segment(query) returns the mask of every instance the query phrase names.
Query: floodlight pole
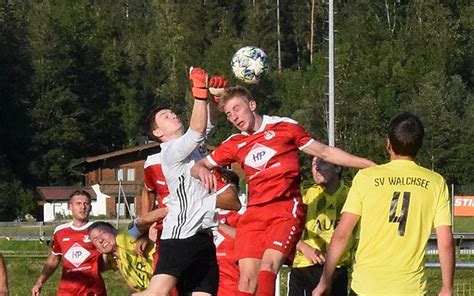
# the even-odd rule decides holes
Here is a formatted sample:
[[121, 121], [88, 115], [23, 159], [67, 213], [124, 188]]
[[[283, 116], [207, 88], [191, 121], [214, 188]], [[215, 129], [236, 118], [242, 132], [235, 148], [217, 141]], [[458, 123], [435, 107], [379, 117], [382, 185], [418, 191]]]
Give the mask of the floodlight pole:
[[276, 2], [277, 8], [276, 6], [277, 18], [277, 46], [278, 64], [278, 72], [281, 73], [281, 50], [280, 31], [280, 0], [277, 0]]
[[329, 0], [329, 35], [329, 68], [329, 87], [328, 94], [329, 92], [328, 109], [328, 141], [330, 146], [335, 146], [335, 118], [334, 120], [335, 114], [335, 110], [334, 103], [335, 105], [334, 94], [334, 29], [333, 6], [333, 0]]

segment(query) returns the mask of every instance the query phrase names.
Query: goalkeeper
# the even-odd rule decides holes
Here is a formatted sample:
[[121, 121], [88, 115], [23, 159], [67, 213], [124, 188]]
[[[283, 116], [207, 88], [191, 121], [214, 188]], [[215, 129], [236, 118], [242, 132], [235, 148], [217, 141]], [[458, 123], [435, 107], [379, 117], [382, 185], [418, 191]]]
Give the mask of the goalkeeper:
[[[185, 132], [182, 122], [171, 109], [155, 109], [151, 114], [149, 123], [150, 133], [161, 143], [162, 153], [162, 168], [170, 193], [167, 205], [170, 211], [163, 222], [163, 230], [160, 242], [160, 257], [153, 277], [147, 290], [135, 295], [166, 295], [179, 283], [185, 283], [183, 292], [190, 293], [198, 292], [204, 295], [212, 295], [217, 292], [218, 278], [218, 269], [216, 260], [215, 247], [210, 229], [214, 224], [214, 212], [216, 205], [216, 194], [211, 194], [195, 179], [191, 177], [190, 170], [194, 163], [203, 157], [203, 152], [199, 148], [204, 141], [207, 122], [207, 99], [209, 95], [208, 87], [221, 88], [226, 86], [227, 82], [221, 77], [213, 77], [208, 81], [208, 76], [206, 72], [198, 67], [190, 70], [189, 78], [192, 82], [192, 92], [195, 99], [189, 129]], [[235, 200], [239, 203], [234, 193]]]

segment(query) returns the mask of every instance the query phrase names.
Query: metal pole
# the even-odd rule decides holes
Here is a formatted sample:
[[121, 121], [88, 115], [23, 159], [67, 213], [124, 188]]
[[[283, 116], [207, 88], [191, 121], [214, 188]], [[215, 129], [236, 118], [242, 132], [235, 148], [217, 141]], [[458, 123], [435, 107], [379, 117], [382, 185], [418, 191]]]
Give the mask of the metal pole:
[[119, 187], [118, 194], [116, 210], [116, 228], [119, 229], [119, 223], [120, 211], [121, 193], [121, 189], [120, 191], [121, 185], [121, 180], [119, 180], [118, 183]]
[[334, 30], [333, 7], [333, 0], [329, 0], [329, 86], [328, 117], [328, 141], [330, 146], [335, 146], [335, 135], [334, 137], [335, 129], [335, 124], [334, 115], [335, 111], [334, 104]]
[[451, 187], [451, 218], [452, 232], [455, 233], [454, 216], [454, 194], [455, 196], [454, 189], [454, 185], [452, 182]]
[[277, 45], [278, 63], [278, 72], [281, 73], [281, 50], [280, 31], [280, 4], [279, 0], [276, 1], [277, 7]]

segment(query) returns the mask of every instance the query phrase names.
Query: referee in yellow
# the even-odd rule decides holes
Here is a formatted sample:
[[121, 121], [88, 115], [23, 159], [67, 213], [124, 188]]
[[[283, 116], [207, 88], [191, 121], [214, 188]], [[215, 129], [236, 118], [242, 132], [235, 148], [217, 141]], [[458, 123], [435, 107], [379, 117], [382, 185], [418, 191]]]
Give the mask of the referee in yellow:
[[390, 158], [389, 163], [360, 170], [355, 177], [342, 212], [341, 220], [335, 231], [330, 244], [322, 277], [319, 284], [313, 291], [312, 296], [325, 295], [329, 289], [334, 270], [357, 223], [360, 222], [360, 235], [353, 268], [351, 287], [353, 295], [426, 295], [427, 291], [424, 273], [424, 257], [429, 236], [434, 227], [436, 231], [442, 278], [442, 285], [439, 295], [452, 295], [454, 270], [454, 246], [451, 225], [450, 204], [448, 191], [444, 177], [415, 163], [415, 157], [422, 145], [424, 134], [424, 127], [418, 117], [409, 113], [402, 113], [391, 120], [388, 131], [387, 148]]

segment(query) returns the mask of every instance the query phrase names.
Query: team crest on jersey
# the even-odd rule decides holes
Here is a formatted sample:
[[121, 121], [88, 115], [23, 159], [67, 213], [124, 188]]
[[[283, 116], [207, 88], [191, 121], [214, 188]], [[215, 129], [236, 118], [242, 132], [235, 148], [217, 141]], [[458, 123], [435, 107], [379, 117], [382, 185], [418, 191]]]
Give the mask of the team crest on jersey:
[[85, 261], [86, 261], [90, 254], [90, 252], [79, 244], [80, 243], [74, 243], [68, 250], [64, 255], [64, 258], [67, 260], [77, 268], [78, 267]]
[[275, 132], [271, 130], [267, 131], [265, 131], [264, 134], [264, 138], [267, 140], [269, 140], [273, 138], [274, 136], [275, 138]]
[[88, 243], [92, 242], [91, 241], [89, 237], [89, 235], [85, 235], [83, 238], [83, 242]]
[[264, 145], [260, 144], [256, 143], [258, 144], [255, 144], [247, 155], [245, 159], [245, 164], [258, 170], [262, 170], [266, 168], [267, 164], [270, 160], [276, 153], [276, 151]]

